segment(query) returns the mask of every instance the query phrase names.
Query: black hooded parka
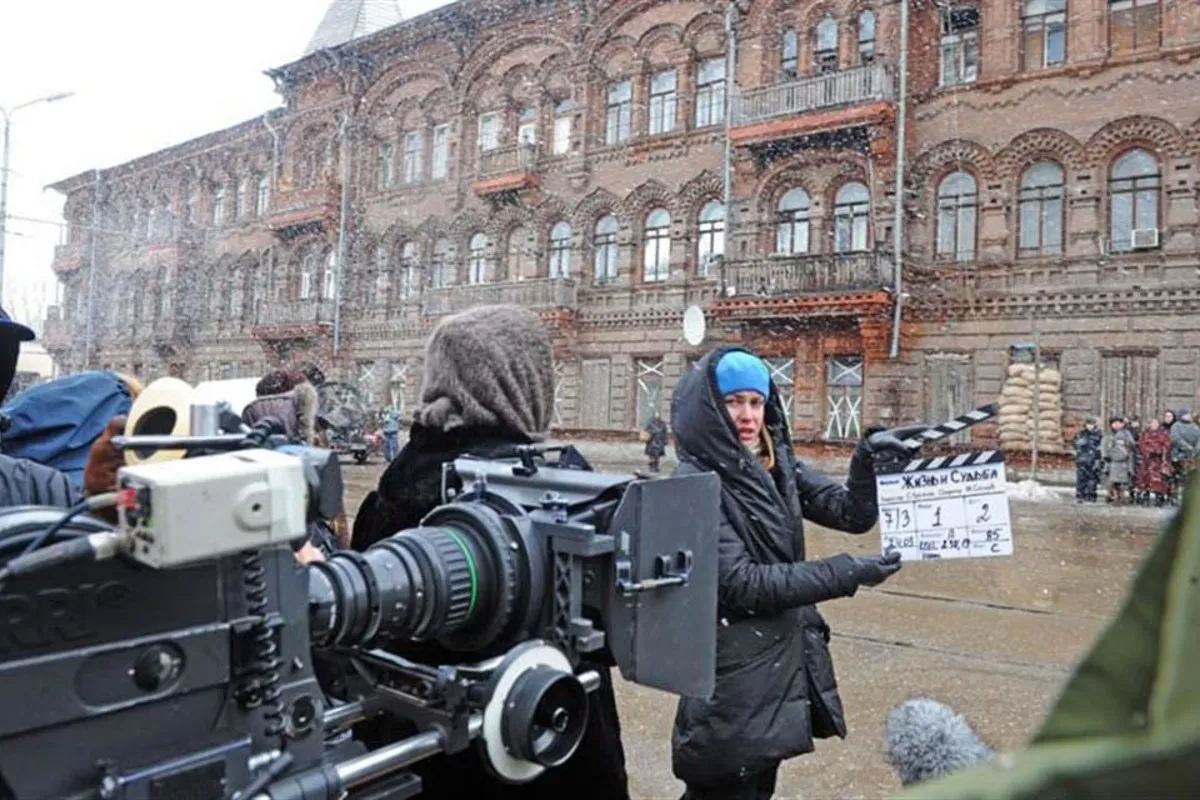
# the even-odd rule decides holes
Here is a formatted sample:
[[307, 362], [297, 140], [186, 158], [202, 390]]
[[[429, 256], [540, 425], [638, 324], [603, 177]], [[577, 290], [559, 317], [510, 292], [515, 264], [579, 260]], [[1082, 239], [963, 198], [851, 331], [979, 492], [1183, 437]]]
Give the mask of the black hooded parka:
[[671, 406], [679, 475], [715, 471], [722, 484], [722, 516], [718, 547], [719, 611], [715, 694], [709, 699], [682, 698], [678, 706], [672, 741], [672, 771], [692, 789], [730, 784], [763, 773], [772, 777], [781, 760], [812, 751], [814, 738], [845, 737], [845, 721], [828, 646], [829, 629], [813, 604], [854, 594], [859, 584], [854, 559], [848, 554], [806, 563], [803, 517], [851, 533], [867, 532], [877, 516], [874, 480], [867, 453], [856, 452], [846, 487], [796, 462], [780, 400], [772, 382], [763, 420], [774, 446], [774, 466], [770, 471], [740, 442], [716, 383], [716, 364], [724, 354], [740, 348], [720, 348], [708, 354], [676, 384]]

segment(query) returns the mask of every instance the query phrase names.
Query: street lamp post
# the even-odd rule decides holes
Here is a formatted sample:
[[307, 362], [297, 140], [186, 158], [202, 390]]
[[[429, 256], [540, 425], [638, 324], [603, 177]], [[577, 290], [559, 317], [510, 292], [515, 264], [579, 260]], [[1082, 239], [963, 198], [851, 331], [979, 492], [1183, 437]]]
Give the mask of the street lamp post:
[[63, 92], [35, 99], [18, 105], [10, 109], [0, 108], [0, 114], [3, 118], [3, 148], [2, 165], [0, 165], [0, 305], [3, 301], [4, 274], [7, 228], [7, 198], [9, 167], [11, 118], [18, 111], [24, 108], [42, 103], [56, 102], [73, 96], [75, 92]]

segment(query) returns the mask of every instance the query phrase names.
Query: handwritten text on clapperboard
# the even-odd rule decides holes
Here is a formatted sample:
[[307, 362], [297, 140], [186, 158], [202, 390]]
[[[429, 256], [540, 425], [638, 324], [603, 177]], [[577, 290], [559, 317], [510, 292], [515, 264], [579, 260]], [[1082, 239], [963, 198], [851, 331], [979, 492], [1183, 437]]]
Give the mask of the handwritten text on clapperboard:
[[912, 461], [893, 472], [877, 476], [881, 549], [893, 548], [900, 551], [903, 560], [919, 560], [1002, 556], [1014, 553], [1003, 454], [990, 451]]

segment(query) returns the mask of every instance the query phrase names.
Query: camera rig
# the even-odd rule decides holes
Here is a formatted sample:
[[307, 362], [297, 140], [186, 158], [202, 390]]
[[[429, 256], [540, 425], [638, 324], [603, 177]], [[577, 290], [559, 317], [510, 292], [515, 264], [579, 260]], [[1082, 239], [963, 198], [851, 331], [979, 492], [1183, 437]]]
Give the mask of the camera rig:
[[[0, 800], [153, 800], [184, 797], [273, 800], [351, 797], [404, 798], [421, 793], [420, 777], [405, 769], [422, 760], [478, 746], [498, 780], [521, 784], [570, 759], [587, 726], [587, 693], [599, 684], [598, 666], [615, 663], [627, 680], [679, 694], [709, 696], [715, 672], [717, 477], [710, 475], [657, 479], [556, 467], [547, 459], [553, 448], [527, 447], [503, 459], [461, 458], [443, 467], [444, 501], [415, 528], [398, 532], [362, 552], [342, 551], [306, 567], [292, 553], [310, 521], [329, 510], [329, 485], [341, 490], [340, 468], [327, 451], [286, 447], [260, 430], [189, 437], [131, 436], [114, 441], [119, 448], [229, 451], [120, 469], [117, 526], [47, 508], [0, 509], [0, 704]], [[379, 715], [406, 723], [412, 734], [370, 752], [344, 734], [353, 724]], [[56, 549], [85, 555], [75, 561], [54, 557]], [[9, 558], [39, 539], [39, 549]]]

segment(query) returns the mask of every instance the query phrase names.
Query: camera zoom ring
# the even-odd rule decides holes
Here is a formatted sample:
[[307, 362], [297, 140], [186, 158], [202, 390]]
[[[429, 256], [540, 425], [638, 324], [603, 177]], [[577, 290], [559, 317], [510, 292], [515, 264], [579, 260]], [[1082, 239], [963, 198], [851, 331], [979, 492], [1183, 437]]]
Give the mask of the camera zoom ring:
[[427, 540], [436, 550], [444, 568], [447, 580], [446, 613], [440, 627], [444, 630], [452, 630], [463, 624], [471, 615], [477, 600], [478, 582], [477, 570], [479, 565], [475, 564], [462, 534], [448, 529], [428, 530]]

